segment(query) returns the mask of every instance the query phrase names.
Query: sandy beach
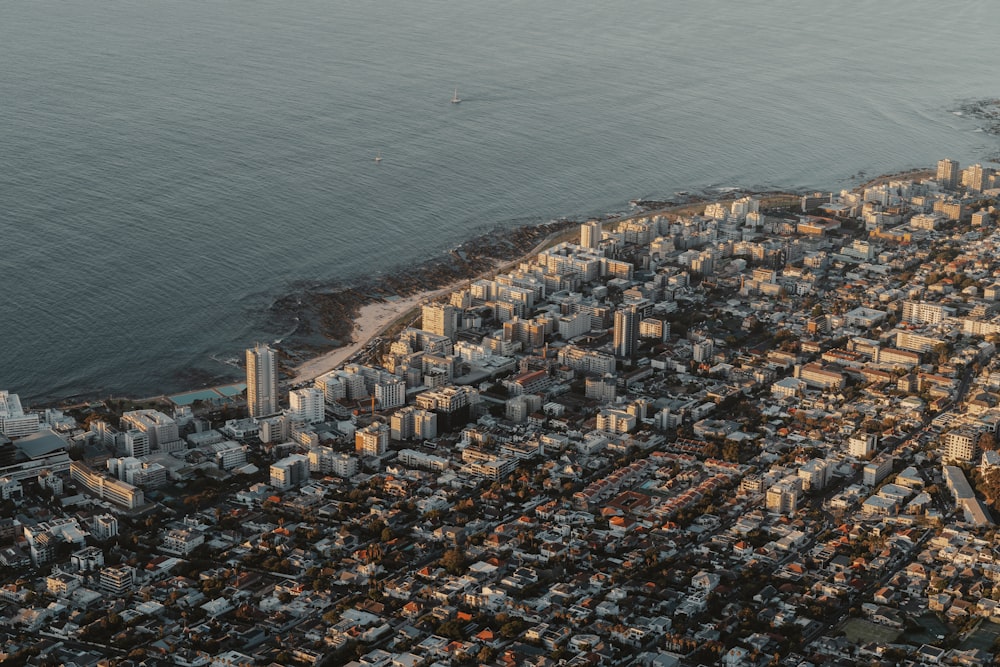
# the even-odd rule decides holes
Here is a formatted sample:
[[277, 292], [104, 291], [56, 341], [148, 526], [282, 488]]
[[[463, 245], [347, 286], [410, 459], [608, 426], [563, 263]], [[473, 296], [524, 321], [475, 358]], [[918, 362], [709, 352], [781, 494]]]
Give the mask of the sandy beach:
[[[373, 303], [362, 306], [354, 322], [351, 343], [318, 356], [296, 367], [294, 378], [289, 382], [293, 386], [308, 382], [325, 373], [337, 368], [411, 309], [449, 293], [469, 283], [469, 279], [462, 279], [440, 288], [429, 290], [396, 300]], [[560, 230], [549, 234], [525, 254], [512, 260], [494, 260], [494, 264], [490, 271], [479, 274], [484, 275], [515, 266], [520, 262], [537, 254], [555, 237], [564, 232]]]
[[351, 343], [337, 348], [310, 360], [295, 368], [295, 376], [291, 381], [292, 386], [304, 383], [340, 366], [404, 314], [417, 306], [451, 292], [468, 281], [460, 281], [441, 288], [427, 291], [396, 300], [372, 303], [361, 307], [358, 315], [354, 320]]

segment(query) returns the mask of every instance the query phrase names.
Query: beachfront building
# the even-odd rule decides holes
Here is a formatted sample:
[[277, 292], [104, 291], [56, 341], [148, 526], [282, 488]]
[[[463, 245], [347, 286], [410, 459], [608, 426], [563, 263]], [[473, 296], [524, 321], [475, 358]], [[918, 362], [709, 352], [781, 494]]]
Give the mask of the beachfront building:
[[993, 170], [989, 168], [985, 168], [980, 164], [976, 164], [967, 168], [961, 172], [961, 179], [962, 185], [972, 192], [981, 192], [989, 187], [990, 180], [993, 174]]
[[455, 324], [457, 311], [455, 307], [449, 304], [435, 303], [423, 305], [422, 312], [422, 329], [436, 335], [450, 338], [454, 337], [456, 327]]
[[598, 219], [584, 223], [581, 227], [581, 237], [580, 246], [588, 249], [595, 250], [599, 249], [602, 238], [602, 223]]
[[246, 350], [247, 404], [250, 417], [257, 417], [266, 416], [278, 412], [278, 392], [276, 356], [274, 350], [264, 344], [258, 344]]
[[325, 422], [325, 409], [324, 392], [317, 387], [292, 390], [289, 395], [290, 410], [294, 417], [311, 424]]
[[15, 438], [37, 432], [39, 428], [39, 419], [37, 414], [25, 414], [22, 408], [18, 394], [12, 394], [7, 391], [0, 391], [0, 433], [8, 437]]
[[942, 159], [937, 162], [936, 180], [946, 189], [954, 189], [958, 184], [960, 171], [958, 162], [950, 159]]

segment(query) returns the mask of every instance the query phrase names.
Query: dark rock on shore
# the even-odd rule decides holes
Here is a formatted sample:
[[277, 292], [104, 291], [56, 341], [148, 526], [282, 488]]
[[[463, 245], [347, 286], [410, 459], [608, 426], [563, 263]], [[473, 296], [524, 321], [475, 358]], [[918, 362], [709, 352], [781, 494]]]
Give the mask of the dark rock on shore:
[[439, 288], [458, 281], [475, 279], [494, 270], [498, 263], [515, 260], [529, 253], [551, 235], [581, 223], [574, 220], [559, 220], [548, 223], [510, 228], [498, 227], [484, 234], [468, 240], [446, 253], [411, 267], [398, 267], [392, 272], [369, 279], [304, 286], [276, 300], [269, 309], [268, 318], [284, 331], [294, 326], [294, 331], [284, 336], [278, 347], [283, 357], [283, 365], [294, 366], [323, 351], [341, 346], [350, 340], [355, 318], [361, 307], [367, 304]]

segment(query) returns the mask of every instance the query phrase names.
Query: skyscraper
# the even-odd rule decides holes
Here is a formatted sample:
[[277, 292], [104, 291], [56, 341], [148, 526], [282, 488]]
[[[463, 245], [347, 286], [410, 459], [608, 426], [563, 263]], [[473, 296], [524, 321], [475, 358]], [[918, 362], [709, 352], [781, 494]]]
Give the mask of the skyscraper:
[[989, 180], [993, 170], [989, 168], [985, 168], [980, 164], [975, 164], [962, 171], [962, 184], [968, 189], [974, 192], [981, 192], [989, 187]]
[[257, 417], [269, 415], [278, 412], [277, 366], [274, 350], [264, 344], [258, 344], [251, 348], [246, 349], [247, 397], [248, 410], [251, 417]]
[[614, 323], [613, 342], [614, 354], [619, 357], [630, 358], [635, 354], [638, 336], [640, 317], [638, 308], [633, 305], [627, 305], [614, 312]]
[[943, 159], [938, 161], [936, 179], [942, 186], [948, 189], [955, 189], [959, 182], [959, 162], [949, 159]]
[[594, 249], [599, 249], [602, 238], [602, 226], [600, 221], [590, 221], [581, 225], [581, 238], [580, 245], [587, 248]]
[[455, 333], [455, 325], [456, 309], [449, 304], [435, 303], [423, 305], [422, 312], [422, 329], [437, 335], [453, 338]]

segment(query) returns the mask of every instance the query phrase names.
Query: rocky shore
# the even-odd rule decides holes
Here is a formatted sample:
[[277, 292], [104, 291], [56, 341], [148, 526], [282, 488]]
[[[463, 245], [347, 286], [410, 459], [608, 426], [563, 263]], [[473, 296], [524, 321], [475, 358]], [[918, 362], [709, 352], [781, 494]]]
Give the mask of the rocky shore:
[[294, 329], [276, 345], [282, 356], [282, 365], [287, 369], [297, 366], [323, 352], [346, 345], [351, 341], [356, 318], [363, 306], [405, 298], [466, 280], [471, 280], [495, 270], [499, 264], [517, 259], [527, 254], [551, 235], [578, 225], [581, 221], [564, 219], [541, 224], [512, 228], [498, 227], [486, 233], [464, 242], [447, 253], [413, 266], [399, 267], [391, 273], [345, 282], [304, 285], [274, 302], [267, 317], [283, 330]]

